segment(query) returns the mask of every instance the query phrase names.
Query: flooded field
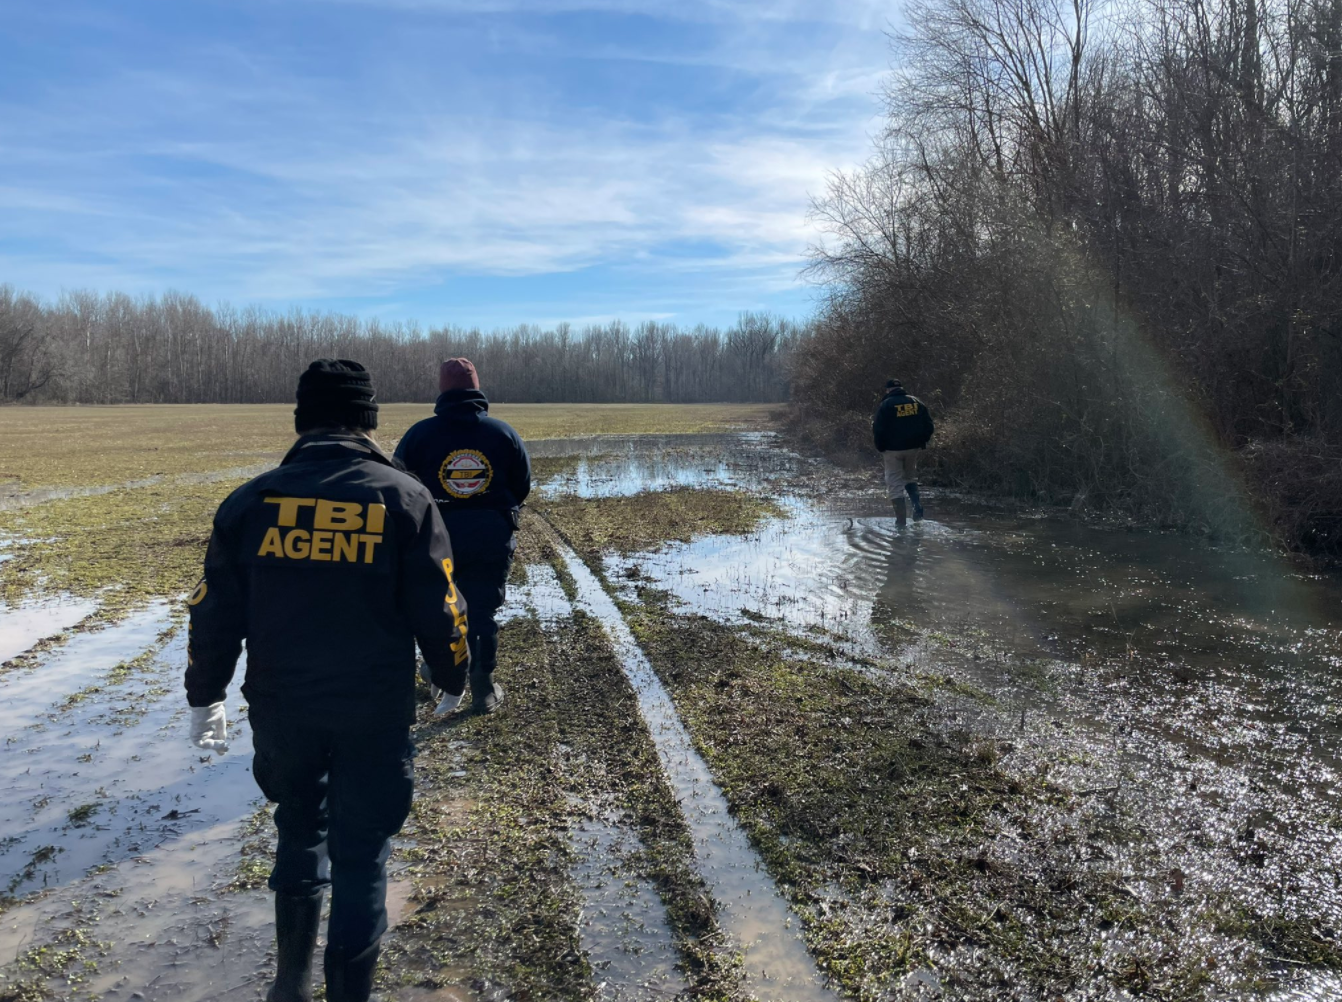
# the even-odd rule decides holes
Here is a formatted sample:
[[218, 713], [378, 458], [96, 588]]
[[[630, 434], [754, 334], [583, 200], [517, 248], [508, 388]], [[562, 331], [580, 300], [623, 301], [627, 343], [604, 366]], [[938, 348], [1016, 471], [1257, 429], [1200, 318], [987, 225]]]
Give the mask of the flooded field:
[[[500, 672], [507, 712], [419, 725], [419, 800], [396, 853], [395, 909], [382, 988], [393, 999], [983, 999], [1329, 999], [1342, 996], [1342, 889], [1337, 747], [1342, 659], [1342, 590], [1275, 557], [925, 490], [928, 520], [897, 529], [876, 477], [794, 456], [775, 435], [755, 432], [553, 438], [533, 446], [545, 481], [529, 510], [505, 621]], [[271, 824], [251, 777], [246, 711], [233, 687], [228, 755], [204, 756], [185, 742], [184, 627], [177, 593], [144, 594], [106, 613], [107, 584], [62, 578], [70, 590], [0, 606], [0, 871], [8, 902], [0, 918], [0, 998], [260, 999], [274, 962], [265, 878]], [[179, 491], [203, 509], [229, 489], [229, 479], [175, 473], [123, 492]], [[70, 482], [46, 495], [11, 493], [11, 514], [106, 500]], [[33, 539], [11, 532], [0, 551], [0, 579]]]

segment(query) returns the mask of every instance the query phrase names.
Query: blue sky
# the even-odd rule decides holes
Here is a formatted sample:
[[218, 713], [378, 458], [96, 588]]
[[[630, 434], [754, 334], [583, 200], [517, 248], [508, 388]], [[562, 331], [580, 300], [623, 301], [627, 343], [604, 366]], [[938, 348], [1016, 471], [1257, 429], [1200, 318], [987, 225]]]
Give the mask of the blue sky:
[[827, 173], [861, 163], [879, 126], [879, 91], [890, 60], [885, 32], [898, 11], [893, 2], [837, 0], [10, 0], [0, 31], [0, 281], [53, 298], [67, 289], [194, 292], [206, 301], [302, 306], [484, 328], [527, 322], [666, 319], [683, 324], [729, 324], [742, 309], [807, 315], [816, 292], [799, 277], [807, 245], [819, 236], [807, 222], [808, 198], [823, 191]]

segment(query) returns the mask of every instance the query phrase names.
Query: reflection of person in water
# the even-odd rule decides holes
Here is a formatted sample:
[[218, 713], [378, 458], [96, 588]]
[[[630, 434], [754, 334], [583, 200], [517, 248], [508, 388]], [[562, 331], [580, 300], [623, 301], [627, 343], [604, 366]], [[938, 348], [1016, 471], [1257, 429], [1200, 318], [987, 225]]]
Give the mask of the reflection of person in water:
[[916, 471], [920, 453], [926, 446], [934, 431], [933, 421], [925, 403], [906, 393], [899, 380], [892, 379], [886, 382], [885, 394], [873, 419], [874, 445], [882, 454], [888, 495], [895, 510], [899, 526], [906, 523], [905, 493], [911, 501], [915, 522], [923, 518]]
[[884, 580], [876, 588], [870, 611], [870, 622], [873, 632], [892, 648], [900, 647], [912, 639], [911, 623], [924, 621], [927, 611], [928, 597], [920, 586], [918, 573], [924, 541], [921, 533], [891, 533], [885, 520], [874, 520], [861, 524], [850, 521], [845, 530], [848, 552], [870, 569], [860, 576], [874, 585], [875, 558], [878, 553], [882, 556], [885, 568]]

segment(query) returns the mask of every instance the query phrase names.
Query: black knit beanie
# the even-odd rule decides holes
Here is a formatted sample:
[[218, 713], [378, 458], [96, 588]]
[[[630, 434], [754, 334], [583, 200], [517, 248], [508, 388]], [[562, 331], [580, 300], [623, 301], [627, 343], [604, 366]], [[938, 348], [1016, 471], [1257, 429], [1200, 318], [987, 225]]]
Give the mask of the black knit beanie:
[[885, 385], [887, 389], [903, 389], [902, 384], [899, 380], [891, 378], [893, 379], [888, 379]]
[[361, 364], [347, 359], [317, 359], [300, 377], [296, 393], [295, 430], [299, 435], [319, 427], [342, 427], [357, 430], [376, 430], [378, 408], [370, 376]]

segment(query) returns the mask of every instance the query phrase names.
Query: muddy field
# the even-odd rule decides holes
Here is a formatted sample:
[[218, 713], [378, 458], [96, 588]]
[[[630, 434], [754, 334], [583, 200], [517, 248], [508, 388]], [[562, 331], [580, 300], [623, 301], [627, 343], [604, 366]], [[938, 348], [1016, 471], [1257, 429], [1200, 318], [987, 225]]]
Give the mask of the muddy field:
[[[926, 490], [929, 520], [897, 530], [872, 472], [846, 472], [791, 452], [756, 409], [622, 408], [618, 416], [507, 413], [531, 439], [543, 485], [528, 507], [500, 647], [504, 712], [419, 725], [417, 806], [397, 846], [383, 989], [389, 999], [491, 1000], [1306, 999], [1342, 998], [1337, 729], [1342, 642], [1339, 587], [1265, 555]], [[7, 468], [13, 450], [44, 448], [40, 429], [16, 425], [0, 455], [0, 607], [0, 839], [0, 998], [260, 999], [273, 966], [266, 864], [272, 827], [251, 778], [245, 706], [231, 693], [232, 748], [222, 759], [198, 754], [184, 739], [182, 594], [199, 566], [210, 511], [243, 473], [284, 446], [283, 411], [241, 408], [230, 436], [227, 408], [179, 409], [178, 425], [216, 444], [208, 456], [177, 448], [165, 426], [111, 428], [104, 410], [77, 461], [66, 462], [67, 411], [45, 441], [51, 461]], [[129, 445], [137, 440], [174, 457], [158, 464]], [[389, 420], [384, 444], [414, 415]]]

